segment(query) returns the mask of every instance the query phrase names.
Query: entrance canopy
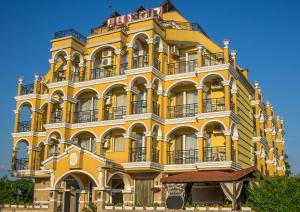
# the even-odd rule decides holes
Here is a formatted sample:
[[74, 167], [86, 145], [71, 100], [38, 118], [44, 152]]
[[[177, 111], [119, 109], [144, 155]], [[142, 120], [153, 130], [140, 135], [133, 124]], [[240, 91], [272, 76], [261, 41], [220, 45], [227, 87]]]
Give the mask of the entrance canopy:
[[256, 167], [250, 167], [250, 168], [234, 171], [204, 171], [190, 172], [186, 172], [162, 178], [161, 181], [163, 183], [186, 183], [205, 182], [226, 182], [239, 181], [244, 179], [244, 178], [253, 176], [254, 172], [256, 171]]

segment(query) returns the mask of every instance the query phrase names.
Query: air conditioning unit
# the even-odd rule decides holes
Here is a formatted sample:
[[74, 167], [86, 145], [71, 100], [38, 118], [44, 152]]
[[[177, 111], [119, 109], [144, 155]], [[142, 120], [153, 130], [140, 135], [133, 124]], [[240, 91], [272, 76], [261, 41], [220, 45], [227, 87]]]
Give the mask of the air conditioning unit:
[[111, 66], [112, 64], [112, 58], [108, 58], [110, 57], [106, 58], [103, 58], [101, 61], [101, 67]]
[[223, 89], [223, 86], [222, 81], [218, 80], [213, 80], [211, 85], [211, 89], [214, 90], [218, 90]]
[[111, 96], [107, 96], [105, 100], [105, 105], [108, 106], [112, 105], [112, 100]]
[[102, 51], [102, 58], [111, 57], [112, 57], [112, 50], [106, 50]]
[[214, 127], [213, 133], [216, 134], [222, 134], [223, 133], [222, 129], [220, 125], [218, 125]]
[[178, 57], [179, 55], [179, 50], [176, 45], [172, 45], [171, 48], [171, 52], [173, 55]]

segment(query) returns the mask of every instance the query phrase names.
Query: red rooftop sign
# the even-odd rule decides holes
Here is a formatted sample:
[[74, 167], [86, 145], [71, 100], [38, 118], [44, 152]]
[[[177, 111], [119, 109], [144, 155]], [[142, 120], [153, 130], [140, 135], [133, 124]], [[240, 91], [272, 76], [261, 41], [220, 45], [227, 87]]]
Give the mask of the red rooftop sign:
[[131, 22], [132, 21], [145, 19], [151, 17], [157, 18], [158, 19], [162, 19], [163, 9], [162, 7], [155, 7], [157, 8], [147, 9], [149, 10], [144, 10], [137, 12], [131, 13], [129, 14], [111, 18], [110, 17], [107, 21], [107, 27], [110, 28], [120, 27], [124, 26], [127, 22]]

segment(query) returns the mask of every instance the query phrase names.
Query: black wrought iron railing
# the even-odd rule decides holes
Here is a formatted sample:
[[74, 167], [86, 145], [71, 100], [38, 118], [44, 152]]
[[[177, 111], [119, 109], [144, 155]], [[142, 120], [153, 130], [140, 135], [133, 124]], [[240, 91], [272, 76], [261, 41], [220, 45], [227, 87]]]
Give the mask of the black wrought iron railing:
[[168, 64], [168, 74], [170, 75], [184, 73], [191, 72], [195, 71], [195, 70], [197, 66], [198, 62], [197, 60], [191, 60], [187, 61], [184, 61]]
[[207, 37], [207, 35], [200, 25], [197, 23], [181, 22], [169, 20], [167, 21], [161, 21], [161, 24], [165, 27], [163, 28], [170, 29], [182, 30], [195, 31], [199, 31], [206, 35]]
[[204, 162], [219, 161], [225, 161], [226, 159], [226, 147], [224, 146], [218, 146], [214, 147], [204, 147], [203, 150], [203, 160]]
[[168, 118], [173, 119], [173, 118], [177, 118], [190, 117], [195, 116], [195, 115], [198, 111], [198, 103], [194, 103], [192, 104], [178, 105], [172, 106], [168, 106]]
[[145, 100], [141, 100], [143, 101], [133, 101], [131, 104], [132, 107], [131, 108], [132, 111], [130, 112], [133, 114], [139, 114], [146, 113], [147, 111], [147, 101]]
[[216, 53], [207, 53], [203, 55], [204, 66], [208, 66], [224, 64], [224, 54], [223, 52], [220, 52]]
[[152, 105], [152, 109], [153, 113], [159, 116], [160, 115], [159, 110], [160, 112], [160, 106], [157, 102], [153, 101]]
[[159, 163], [159, 150], [155, 149], [152, 149], [151, 154], [151, 162]]
[[120, 71], [121, 69], [121, 74], [125, 74], [125, 70], [129, 69], [128, 68], [128, 63], [122, 63], [121, 66]]
[[62, 38], [64, 37], [71, 36], [75, 38], [80, 41], [80, 42], [85, 43], [87, 42], [87, 38], [74, 29], [68, 29], [64, 30], [58, 31], [54, 33], [54, 39]]
[[18, 132], [26, 132], [31, 131], [31, 121], [20, 121], [22, 122], [18, 122]]
[[80, 111], [74, 112], [74, 123], [82, 123], [93, 122], [98, 121], [98, 110], [96, 109], [92, 110]]
[[141, 147], [137, 148], [130, 148], [130, 162], [142, 162], [146, 161], [146, 147]]
[[208, 99], [204, 99], [203, 102], [203, 109], [204, 111], [202, 112], [211, 112], [224, 111], [225, 109], [225, 98], [212, 98]]
[[61, 123], [62, 121], [62, 111], [54, 111], [56, 112], [52, 112], [51, 115], [51, 123]]
[[91, 78], [94, 79], [99, 79], [104, 78], [111, 77], [115, 76], [120, 75], [120, 74], [116, 72], [116, 66], [114, 65], [112, 66], [103, 67], [99, 68], [95, 68], [91, 70]]
[[160, 70], [161, 63], [158, 58], [154, 58], [153, 65], [157, 70]]
[[85, 73], [84, 71], [81, 75], [80, 72], [73, 72], [72, 75], [72, 81], [75, 82], [80, 82], [85, 81]]
[[189, 150], [183, 150], [167, 151], [167, 163], [170, 164], [183, 164], [196, 163], [198, 160], [198, 149], [191, 149]]
[[19, 158], [21, 159], [16, 159], [16, 165], [15, 169], [18, 170], [28, 170], [28, 165], [29, 159], [27, 158]]
[[22, 85], [22, 93], [20, 94], [25, 95], [34, 93], [34, 84], [25, 84], [27, 85]]
[[65, 73], [65, 71], [63, 70], [59, 71], [56, 71], [54, 74], [54, 82], [58, 82], [66, 80]]
[[133, 68], [137, 68], [148, 67], [149, 65], [149, 55], [143, 55], [139, 56], [134, 56], [133, 59]]
[[105, 107], [103, 111], [104, 113], [104, 120], [109, 120], [122, 119], [125, 114], [126, 116], [126, 106], [120, 106], [116, 107]]

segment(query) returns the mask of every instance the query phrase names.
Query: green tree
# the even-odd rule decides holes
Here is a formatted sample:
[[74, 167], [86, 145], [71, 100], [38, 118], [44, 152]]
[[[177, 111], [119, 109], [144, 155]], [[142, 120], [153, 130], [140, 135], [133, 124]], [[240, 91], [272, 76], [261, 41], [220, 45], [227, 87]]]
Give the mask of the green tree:
[[300, 177], [291, 177], [285, 176], [283, 177], [277, 177], [269, 178], [264, 180], [260, 180], [256, 183], [252, 183], [248, 190], [249, 196], [249, 203], [251, 207], [260, 212], [287, 212], [285, 211], [294, 212], [300, 212]]
[[0, 177], [0, 204], [21, 204], [32, 203], [33, 201], [34, 184], [33, 184], [32, 180], [28, 179], [22, 179], [10, 180], [6, 177], [2, 177], [1, 179]]

